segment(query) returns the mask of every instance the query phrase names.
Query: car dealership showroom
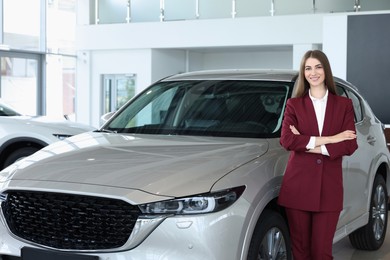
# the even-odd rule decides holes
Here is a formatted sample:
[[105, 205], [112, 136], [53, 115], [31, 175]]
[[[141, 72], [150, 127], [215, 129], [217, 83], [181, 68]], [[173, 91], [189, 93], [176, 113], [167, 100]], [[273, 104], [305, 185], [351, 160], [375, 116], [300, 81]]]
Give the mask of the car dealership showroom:
[[0, 260], [302, 260], [390, 260], [390, 234], [388, 230], [390, 179], [390, 0], [20, 0], [0, 0]]

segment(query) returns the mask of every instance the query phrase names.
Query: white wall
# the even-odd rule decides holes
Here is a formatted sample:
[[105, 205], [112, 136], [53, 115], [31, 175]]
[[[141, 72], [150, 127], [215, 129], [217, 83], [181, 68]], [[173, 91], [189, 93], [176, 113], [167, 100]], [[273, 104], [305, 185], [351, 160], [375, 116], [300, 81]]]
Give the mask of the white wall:
[[203, 70], [203, 68], [205, 67], [203, 58], [205, 53], [193, 51], [187, 51], [186, 62], [186, 71], [192, 71]]
[[159, 50], [154, 49], [152, 52], [152, 59], [151, 63], [152, 67], [151, 73], [152, 72], [151, 78], [152, 82], [154, 82], [162, 78], [173, 74], [182, 73], [186, 71], [186, 51], [182, 50], [165, 50], [157, 49]]
[[257, 68], [298, 69], [300, 60], [304, 52], [310, 49], [323, 49], [330, 59], [334, 75], [345, 79], [346, 69], [346, 58], [347, 16], [352, 13], [339, 13], [337, 14], [313, 14], [265, 17], [252, 17], [246, 18], [137, 23], [109, 25], [78, 25], [76, 41], [79, 52], [77, 79], [77, 104], [76, 109], [77, 121], [98, 126], [101, 113], [100, 103], [101, 99], [101, 74], [118, 74], [133, 73], [137, 74], [137, 93], [153, 82], [163, 77], [180, 72], [209, 69], [238, 68]]
[[347, 20], [348, 16], [344, 14], [337, 15], [333, 15], [324, 17], [323, 40], [323, 50], [327, 55], [330, 62], [332, 66], [332, 71], [333, 75], [341, 78], [346, 80], [347, 72]]
[[95, 51], [85, 55], [84, 59], [79, 59], [78, 64], [78, 70], [77, 95], [76, 93], [77, 101], [76, 111], [77, 117], [77, 121], [82, 122], [86, 122], [96, 127], [98, 127], [100, 123], [102, 92], [102, 75], [107, 74], [124, 74], [133, 73], [137, 75], [137, 83], [136, 94], [152, 83], [151, 70], [151, 60], [152, 53], [150, 49], [137, 49], [135, 50], [113, 50]]
[[191, 20], [185, 21], [153, 22], [122, 24], [87, 25], [78, 26], [76, 33], [76, 48], [79, 50], [95, 50], [130, 49], [161, 48], [180, 49], [206, 47], [242, 47], [265, 46], [284, 46], [299, 43], [322, 43], [322, 34], [323, 18], [324, 14], [306, 14], [304, 15], [297, 15], [266, 17], [256, 17], [229, 19]]
[[209, 69], [251, 69], [255, 68], [262, 69], [292, 69], [292, 48], [280, 48], [280, 50], [274, 51], [249, 51], [245, 52], [243, 51], [217, 52], [203, 53], [203, 65], [202, 69], [208, 70]]

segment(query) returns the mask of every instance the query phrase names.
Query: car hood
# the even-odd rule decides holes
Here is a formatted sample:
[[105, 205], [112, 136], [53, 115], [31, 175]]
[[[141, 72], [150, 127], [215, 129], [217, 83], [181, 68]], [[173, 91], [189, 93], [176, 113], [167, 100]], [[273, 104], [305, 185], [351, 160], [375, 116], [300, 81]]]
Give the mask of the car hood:
[[211, 189], [212, 185], [225, 175], [244, 164], [264, 154], [268, 148], [267, 141], [259, 139], [215, 138], [179, 136], [127, 135], [111, 134], [88, 132], [64, 140], [48, 146], [37, 153], [13, 165], [2, 172], [3, 176], [7, 174], [12, 175], [12, 180], [19, 180], [72, 183], [140, 190], [151, 194], [176, 197], [207, 192]]

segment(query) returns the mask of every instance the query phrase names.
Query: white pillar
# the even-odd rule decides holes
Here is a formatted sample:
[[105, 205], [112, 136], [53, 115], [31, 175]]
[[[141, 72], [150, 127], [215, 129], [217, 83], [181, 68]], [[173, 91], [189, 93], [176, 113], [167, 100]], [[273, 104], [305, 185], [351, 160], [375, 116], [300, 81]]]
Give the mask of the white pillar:
[[95, 2], [94, 2], [90, 4], [90, 1], [88, 0], [80, 0], [76, 1], [76, 6], [77, 10], [76, 15], [76, 19], [77, 25], [87, 25], [94, 24], [95, 22], [95, 20], [91, 21], [90, 17], [90, 13], [94, 18], [92, 19], [95, 19], [95, 10], [93, 9], [94, 5]]
[[[91, 100], [91, 88], [90, 77], [87, 75], [91, 75], [90, 62], [90, 55], [89, 51], [77, 51], [77, 58], [76, 89], [76, 100], [75, 105], [76, 121], [87, 124], [92, 125], [92, 122], [90, 114], [91, 108], [90, 104]], [[96, 87], [95, 91], [99, 91], [99, 87]]]
[[347, 22], [348, 16], [344, 14], [345, 15], [339, 15], [325, 16], [323, 22], [323, 50], [327, 56], [330, 62], [332, 69], [333, 75], [341, 78], [345, 80], [347, 76], [347, 34], [348, 36], [347, 27]]

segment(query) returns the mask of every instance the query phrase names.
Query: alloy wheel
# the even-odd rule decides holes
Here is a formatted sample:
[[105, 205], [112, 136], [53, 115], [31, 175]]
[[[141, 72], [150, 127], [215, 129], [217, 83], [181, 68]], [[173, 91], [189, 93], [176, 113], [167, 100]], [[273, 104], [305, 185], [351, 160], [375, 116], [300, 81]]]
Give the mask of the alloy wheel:
[[287, 254], [286, 245], [282, 232], [278, 228], [274, 227], [274, 228], [270, 229], [264, 237], [260, 245], [260, 247], [258, 259], [261, 260], [282, 260], [287, 259]]
[[374, 235], [377, 240], [381, 239], [383, 235], [384, 229], [385, 231], [385, 226], [387, 214], [387, 204], [386, 195], [384, 189], [382, 185], [378, 185], [376, 188], [375, 194], [373, 200], [372, 208], [373, 228]]

